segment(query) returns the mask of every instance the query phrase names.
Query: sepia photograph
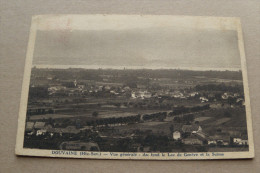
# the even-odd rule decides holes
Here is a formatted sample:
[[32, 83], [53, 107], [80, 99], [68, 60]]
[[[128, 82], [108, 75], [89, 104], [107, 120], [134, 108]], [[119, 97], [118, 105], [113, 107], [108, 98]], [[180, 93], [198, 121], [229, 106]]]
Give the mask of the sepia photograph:
[[163, 160], [253, 158], [254, 151], [250, 105], [247, 76], [246, 63], [241, 27], [239, 18], [156, 15], [42, 15], [33, 17], [27, 53], [19, 115], [16, 150], [16, 154], [20, 155], [77, 158], [113, 159], [142, 159]]

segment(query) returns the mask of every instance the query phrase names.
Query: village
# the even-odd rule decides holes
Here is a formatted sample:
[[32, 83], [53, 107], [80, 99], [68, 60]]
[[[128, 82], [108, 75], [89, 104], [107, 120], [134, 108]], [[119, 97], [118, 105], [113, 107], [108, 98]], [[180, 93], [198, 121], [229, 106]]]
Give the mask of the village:
[[[40, 147], [46, 149], [79, 150], [83, 151], [144, 152], [198, 151], [223, 151], [228, 150], [241, 151], [248, 150], [248, 141], [245, 120], [245, 104], [241, 79], [231, 80], [227, 78], [223, 79], [218, 78], [218, 73], [207, 76], [198, 75], [189, 77], [185, 71], [173, 71], [174, 77], [154, 76], [154, 71], [145, 73], [136, 72], [125, 80], [124, 72], [112, 71], [88, 71], [85, 78], [74, 77], [72, 73], [65, 79], [61, 77], [61, 70], [51, 70], [33, 69], [30, 86], [25, 132], [24, 148]], [[225, 72], [232, 77], [240, 75], [233, 72]], [[74, 75], [83, 71], [76, 69]], [[43, 76], [37, 74], [44, 74]]]

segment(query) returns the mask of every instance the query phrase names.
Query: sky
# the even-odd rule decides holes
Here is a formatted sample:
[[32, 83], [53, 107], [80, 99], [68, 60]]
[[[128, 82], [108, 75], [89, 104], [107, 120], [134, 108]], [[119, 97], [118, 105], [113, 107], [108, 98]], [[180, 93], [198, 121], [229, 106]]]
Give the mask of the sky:
[[237, 36], [237, 32], [233, 30], [198, 29], [171, 27], [152, 27], [148, 28], [134, 28], [119, 30], [106, 29], [102, 30], [63, 30], [59, 31], [55, 30], [43, 31], [38, 30], [37, 32], [34, 52], [33, 65], [43, 65], [70, 66], [79, 65], [89, 67], [101, 67], [152, 68], [196, 68], [219, 69], [240, 69], [240, 60]]

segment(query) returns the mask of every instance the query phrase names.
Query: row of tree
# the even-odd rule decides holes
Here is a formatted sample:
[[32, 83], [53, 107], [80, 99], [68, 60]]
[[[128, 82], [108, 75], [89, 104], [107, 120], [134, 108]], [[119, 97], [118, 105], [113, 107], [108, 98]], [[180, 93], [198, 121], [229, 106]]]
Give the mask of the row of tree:
[[216, 84], [200, 85], [196, 85], [195, 88], [196, 91], [215, 91], [230, 92], [236, 93], [238, 92], [242, 92], [243, 90], [243, 86], [241, 85], [230, 86], [226, 85], [223, 83], [221, 84]]
[[197, 112], [210, 109], [210, 106], [211, 105], [207, 104], [202, 106], [186, 107], [182, 106], [175, 108], [171, 113], [170, 111], [169, 116], [171, 116], [183, 114], [188, 113]]
[[90, 126], [104, 125], [115, 124], [123, 124], [139, 122], [141, 117], [142, 116], [138, 114], [138, 115], [122, 117], [117, 117], [119, 118], [113, 117], [109, 118], [105, 118], [89, 121], [86, 122], [87, 125]]
[[159, 113], [147, 114], [143, 115], [142, 119], [145, 121], [150, 120], [157, 120], [155, 119], [162, 121], [166, 118], [167, 114], [167, 112], [157, 112]]
[[56, 112], [52, 109], [50, 108], [48, 109], [41, 108], [37, 109], [27, 109], [27, 115], [29, 116], [33, 115], [37, 115], [52, 114]]

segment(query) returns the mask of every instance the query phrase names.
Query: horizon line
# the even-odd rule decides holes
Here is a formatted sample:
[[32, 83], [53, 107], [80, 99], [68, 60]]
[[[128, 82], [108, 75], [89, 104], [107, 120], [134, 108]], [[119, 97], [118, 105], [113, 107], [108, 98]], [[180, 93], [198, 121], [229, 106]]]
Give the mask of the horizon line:
[[114, 69], [121, 70], [136, 70], [140, 69], [161, 70], [181, 70], [200, 71], [234, 71], [238, 72], [243, 70], [240, 68], [223, 68], [205, 67], [167, 67], [149, 66], [150, 67], [144, 66], [116, 66], [98, 65], [32, 65], [32, 68], [47, 69], [72, 69], [93, 69], [116, 70]]

